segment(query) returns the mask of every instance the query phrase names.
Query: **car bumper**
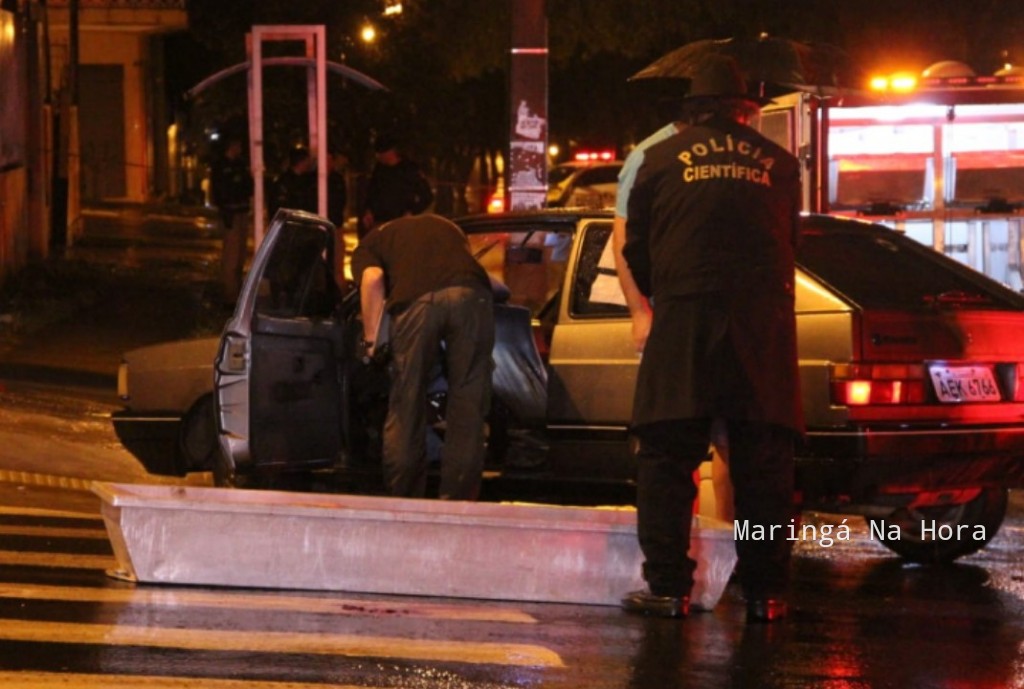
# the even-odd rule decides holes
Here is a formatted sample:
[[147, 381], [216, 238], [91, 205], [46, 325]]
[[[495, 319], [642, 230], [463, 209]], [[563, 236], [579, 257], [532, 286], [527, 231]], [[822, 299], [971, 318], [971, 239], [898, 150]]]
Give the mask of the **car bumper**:
[[178, 441], [182, 419], [180, 415], [160, 414], [142, 414], [126, 410], [112, 414], [112, 422], [116, 435], [124, 447], [139, 460], [148, 473], [169, 476], [184, 476], [185, 472], [178, 459]]
[[797, 453], [798, 479], [812, 500], [816, 495], [845, 494], [854, 501], [867, 498], [877, 502], [880, 495], [909, 495], [919, 491], [982, 485], [997, 485], [1005, 487], [1024, 487], [1024, 427], [999, 425], [950, 428], [902, 428], [878, 427], [838, 430], [812, 430], [807, 433], [804, 445]]

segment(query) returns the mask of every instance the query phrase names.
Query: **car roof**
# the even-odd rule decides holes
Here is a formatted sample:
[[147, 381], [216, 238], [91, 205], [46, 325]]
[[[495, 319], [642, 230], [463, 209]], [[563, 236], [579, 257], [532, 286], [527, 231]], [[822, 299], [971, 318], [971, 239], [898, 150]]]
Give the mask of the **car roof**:
[[556, 208], [543, 208], [534, 210], [511, 211], [502, 213], [478, 214], [458, 218], [454, 221], [466, 231], [484, 231], [500, 225], [503, 229], [520, 225], [534, 227], [538, 224], [564, 225], [586, 219], [599, 219], [612, 220], [614, 216], [612, 209]]
[[[1000, 307], [1024, 308], [1024, 297], [965, 265], [893, 229], [879, 223], [849, 217], [806, 214], [801, 216], [801, 241], [796, 258], [797, 266], [824, 286], [854, 303], [894, 304], [901, 308], [920, 305], [926, 294], [988, 294]], [[583, 221], [611, 221], [615, 215], [611, 209], [562, 208], [543, 208], [505, 213], [468, 216], [455, 221], [469, 233], [554, 231], [571, 233]]]
[[[547, 207], [538, 209], [469, 215], [454, 219], [456, 223], [468, 231], [497, 226], [535, 225], [541, 223], [563, 224], [587, 219], [600, 220], [609, 220], [614, 218], [614, 209], [572, 208], [556, 208]], [[815, 230], [822, 231], [872, 231], [893, 232], [893, 230], [873, 222], [859, 219], [815, 214], [806, 214], [801, 216], [801, 231]]]

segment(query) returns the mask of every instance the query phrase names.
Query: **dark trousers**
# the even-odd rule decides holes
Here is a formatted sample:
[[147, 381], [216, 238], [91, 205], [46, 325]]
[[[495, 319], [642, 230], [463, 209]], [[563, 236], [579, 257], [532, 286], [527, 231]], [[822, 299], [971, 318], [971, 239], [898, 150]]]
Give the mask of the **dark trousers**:
[[[688, 596], [692, 585], [696, 563], [688, 557], [693, 506], [697, 493], [692, 474], [707, 455], [710, 438], [710, 420], [682, 420], [648, 425], [636, 429], [638, 540], [644, 556], [643, 575], [654, 595]], [[751, 525], [748, 534], [759, 534], [754, 527], [762, 527], [768, 535], [773, 525], [778, 527], [772, 537], [736, 539], [740, 581], [747, 599], [777, 596], [785, 593], [788, 584], [789, 564], [792, 543], [788, 538], [790, 521], [794, 516], [793, 431], [777, 426], [749, 421], [728, 420], [729, 466], [734, 492], [735, 520]]]
[[391, 344], [393, 355], [390, 365], [391, 382], [388, 413], [383, 433], [383, 463], [386, 483], [394, 496], [421, 497], [425, 494], [427, 465], [426, 438], [427, 388], [436, 370], [439, 353], [443, 352], [448, 383], [445, 439], [441, 457], [441, 477], [439, 495], [442, 499], [474, 500], [479, 496], [485, 453], [485, 420], [489, 410], [494, 336], [493, 300], [489, 290], [450, 286], [425, 295], [391, 318]]

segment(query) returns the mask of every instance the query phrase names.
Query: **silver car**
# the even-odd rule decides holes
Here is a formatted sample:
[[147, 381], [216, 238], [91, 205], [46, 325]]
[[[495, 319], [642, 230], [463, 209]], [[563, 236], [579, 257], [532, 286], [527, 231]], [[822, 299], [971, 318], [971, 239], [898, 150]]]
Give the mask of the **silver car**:
[[[949, 560], [978, 550], [996, 534], [1005, 513], [1008, 488], [1021, 485], [1024, 477], [1024, 297], [884, 226], [846, 219], [808, 215], [798, 256], [796, 301], [801, 384], [808, 432], [798, 450], [797, 485], [804, 508], [865, 515], [876, 525], [878, 538], [897, 553], [916, 561]], [[612, 266], [610, 211], [550, 210], [475, 216], [458, 220], [483, 267], [510, 290], [508, 300], [497, 305], [493, 411], [490, 420], [489, 470], [544, 483], [561, 480], [627, 483], [633, 478], [627, 431], [638, 360], [631, 343], [629, 316]], [[276, 219], [255, 259], [239, 306], [221, 338], [213, 372], [220, 452], [213, 453], [221, 483], [243, 482], [254, 476], [325, 469], [342, 474], [364, 467], [372, 474], [387, 390], [385, 372], [354, 357], [360, 329], [357, 297], [340, 296], [329, 271], [331, 226], [318, 217], [294, 212]], [[437, 433], [443, 435], [443, 378], [428, 403], [438, 412]], [[965, 538], [944, 538], [946, 526]], [[921, 523], [938, 525], [923, 533]]]

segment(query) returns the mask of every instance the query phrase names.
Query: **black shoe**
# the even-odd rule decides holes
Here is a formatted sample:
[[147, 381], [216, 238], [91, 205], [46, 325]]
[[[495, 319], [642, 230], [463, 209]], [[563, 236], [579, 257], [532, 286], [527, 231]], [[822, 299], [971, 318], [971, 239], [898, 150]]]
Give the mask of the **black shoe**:
[[771, 623], [782, 619], [786, 617], [788, 613], [788, 606], [786, 600], [779, 598], [761, 598], [747, 601], [747, 623]]
[[620, 601], [622, 609], [629, 613], [640, 614], [669, 618], [679, 618], [688, 616], [690, 602], [688, 596], [661, 596], [653, 594], [646, 590], [637, 590], [630, 593]]

